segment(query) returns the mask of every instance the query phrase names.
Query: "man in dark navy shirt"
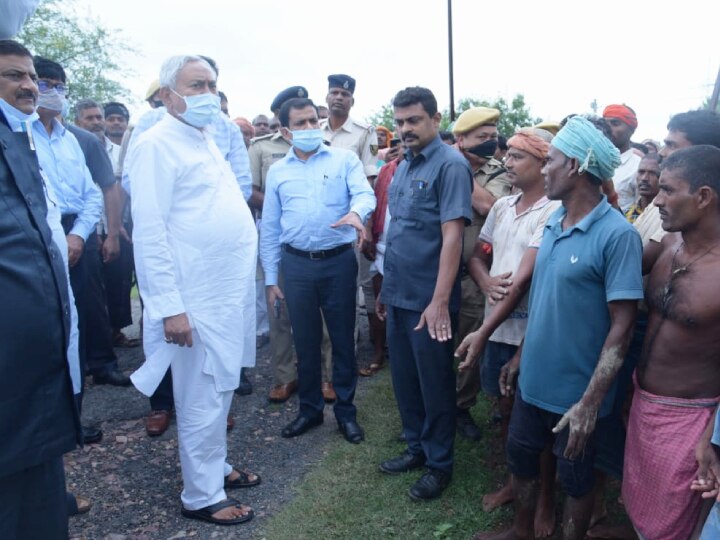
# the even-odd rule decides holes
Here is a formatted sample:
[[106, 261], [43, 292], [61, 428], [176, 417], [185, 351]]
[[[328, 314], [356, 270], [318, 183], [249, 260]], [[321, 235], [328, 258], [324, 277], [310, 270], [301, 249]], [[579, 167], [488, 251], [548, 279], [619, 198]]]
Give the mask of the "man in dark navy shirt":
[[378, 305], [378, 315], [387, 319], [387, 331], [393, 383], [408, 448], [402, 455], [381, 463], [380, 471], [390, 474], [404, 472], [427, 465], [427, 472], [410, 488], [409, 495], [416, 500], [437, 498], [449, 483], [452, 474], [455, 427], [455, 374], [453, 368], [452, 332], [460, 305], [460, 284], [458, 272], [461, 258], [463, 230], [471, 218], [472, 174], [466, 160], [454, 149], [444, 144], [438, 134], [440, 118], [435, 97], [429, 89], [414, 87], [400, 91], [393, 100], [396, 128], [407, 149], [406, 160], [398, 167], [389, 190], [390, 223], [384, 264], [385, 276]]

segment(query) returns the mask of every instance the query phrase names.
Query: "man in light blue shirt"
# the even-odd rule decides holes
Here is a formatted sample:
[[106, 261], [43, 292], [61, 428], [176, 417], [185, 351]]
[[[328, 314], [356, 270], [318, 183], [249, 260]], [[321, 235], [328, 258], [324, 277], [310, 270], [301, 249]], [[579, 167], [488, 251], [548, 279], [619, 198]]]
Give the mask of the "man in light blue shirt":
[[[61, 214], [61, 222], [67, 238], [69, 274], [78, 314], [80, 371], [82, 379], [87, 366], [87, 286], [90, 276], [90, 257], [97, 256], [96, 226], [101, 217], [103, 206], [102, 192], [95, 183], [87, 166], [85, 156], [75, 136], [64, 127], [58, 118], [67, 104], [65, 96], [66, 77], [63, 68], [55, 62], [37, 56], [33, 62], [38, 75], [38, 85], [40, 92], [37, 102], [37, 113], [40, 118], [32, 124], [31, 133], [42, 174], [51, 187], [51, 195]], [[99, 442], [103, 432], [96, 428], [83, 428], [84, 443]], [[78, 410], [82, 403], [82, 392], [77, 396]], [[118, 374], [117, 367], [111, 363], [108, 369]]]
[[[353, 401], [357, 379], [354, 334], [357, 263], [351, 246], [357, 237], [363, 243], [365, 236], [363, 222], [375, 207], [375, 198], [358, 157], [348, 150], [324, 146], [318, 123], [317, 108], [310, 99], [296, 98], [283, 104], [279, 116], [284, 137], [292, 142], [293, 148], [288, 154], [270, 167], [267, 178], [261, 228], [260, 253], [268, 296], [268, 306], [280, 311], [282, 301], [286, 298], [298, 360], [298, 384], [300, 407], [299, 416], [281, 432], [283, 437], [295, 437], [322, 423], [324, 403], [321, 391], [321, 341], [323, 316], [332, 342], [333, 383], [337, 396], [334, 411], [340, 430], [350, 443], [360, 443], [364, 437], [363, 429], [356, 423], [356, 410]], [[285, 291], [280, 290], [278, 279], [282, 271]]]

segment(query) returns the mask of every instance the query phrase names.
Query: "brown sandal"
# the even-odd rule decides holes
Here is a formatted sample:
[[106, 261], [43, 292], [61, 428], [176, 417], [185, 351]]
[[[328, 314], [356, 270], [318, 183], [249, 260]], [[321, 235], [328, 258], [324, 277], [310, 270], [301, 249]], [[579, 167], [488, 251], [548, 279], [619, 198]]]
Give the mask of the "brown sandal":
[[378, 363], [374, 362], [368, 365], [368, 367], [359, 369], [359, 374], [365, 377], [369, 377], [374, 375], [385, 367], [385, 362]]

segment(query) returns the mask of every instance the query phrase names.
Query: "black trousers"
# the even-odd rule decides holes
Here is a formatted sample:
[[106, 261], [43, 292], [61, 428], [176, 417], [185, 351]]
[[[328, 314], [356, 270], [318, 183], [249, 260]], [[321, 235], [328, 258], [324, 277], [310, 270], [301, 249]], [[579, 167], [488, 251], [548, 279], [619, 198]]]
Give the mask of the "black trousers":
[[62, 457], [58, 456], [38, 465], [0, 478], [0, 537], [4, 540], [64, 540], [69, 537], [65, 479]]
[[355, 303], [357, 287], [357, 263], [354, 250], [349, 249], [333, 257], [321, 260], [312, 260], [283, 250], [281, 258], [281, 266], [285, 287], [284, 293], [290, 319], [297, 358], [299, 404], [300, 414], [309, 418], [315, 418], [323, 415], [324, 403], [321, 391], [321, 348], [323, 316], [325, 321], [332, 346], [332, 381], [337, 397], [334, 407], [334, 412], [338, 422], [355, 421], [356, 409], [353, 402], [357, 381], [357, 371], [354, 336], [355, 318]]
[[168, 368], [167, 372], [156, 390], [150, 398], [150, 405], [152, 410], [161, 410], [170, 411], [174, 409], [174, 401], [172, 381], [171, 368]]
[[[387, 337], [393, 386], [409, 451], [414, 454], [425, 454], [428, 467], [452, 473], [454, 456], [456, 398], [453, 341], [440, 342], [430, 338], [426, 326], [419, 331], [414, 330], [420, 319], [422, 313], [387, 305]], [[457, 313], [450, 313], [453, 332], [457, 329]]]
[[106, 297], [106, 292], [103, 277], [103, 264], [98, 246], [97, 233], [92, 233], [85, 246], [85, 253], [87, 260], [87, 276], [85, 296], [85, 307], [87, 319], [85, 328], [87, 332], [85, 340], [87, 359], [86, 369], [88, 374], [95, 375], [101, 375], [117, 369], [117, 358], [114, 352], [112, 341], [112, 335]]
[[[118, 258], [110, 263], [104, 264], [102, 268], [111, 328], [116, 332], [132, 324], [131, 297], [132, 281], [134, 269], [133, 250], [132, 244], [121, 237], [119, 241], [120, 245], [120, 253]], [[128, 229], [129, 225], [125, 225], [126, 229]]]

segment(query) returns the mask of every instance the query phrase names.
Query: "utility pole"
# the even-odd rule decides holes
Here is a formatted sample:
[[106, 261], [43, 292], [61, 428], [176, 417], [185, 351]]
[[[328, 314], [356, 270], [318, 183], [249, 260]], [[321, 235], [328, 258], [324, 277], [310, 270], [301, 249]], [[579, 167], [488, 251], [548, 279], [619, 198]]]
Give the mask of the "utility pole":
[[709, 104], [709, 109], [712, 111], [717, 111], [718, 105], [718, 101], [720, 97], [720, 70], [719, 68], [714, 88]]
[[449, 64], [449, 85], [450, 105], [449, 109], [450, 113], [450, 121], [455, 122], [454, 93], [453, 45], [452, 22], [452, 0], [448, 0], [447, 4], [448, 6], [448, 42]]

